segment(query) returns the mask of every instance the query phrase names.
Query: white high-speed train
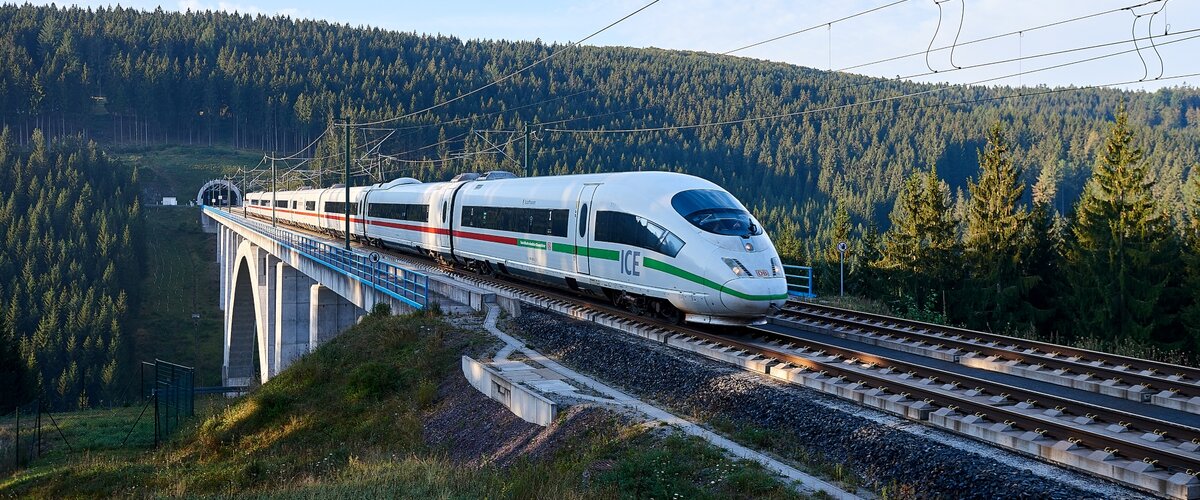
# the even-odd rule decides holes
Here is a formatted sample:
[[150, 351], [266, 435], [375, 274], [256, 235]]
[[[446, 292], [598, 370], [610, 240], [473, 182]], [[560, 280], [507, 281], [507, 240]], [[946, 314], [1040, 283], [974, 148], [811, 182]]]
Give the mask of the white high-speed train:
[[[653, 313], [672, 321], [732, 325], [761, 324], [771, 308], [782, 306], [787, 299], [787, 285], [778, 253], [759, 223], [731, 194], [713, 183], [695, 176], [663, 172], [635, 172], [518, 178], [506, 171], [483, 174], [461, 174], [448, 182], [423, 183], [409, 177], [370, 186], [350, 188], [351, 237], [370, 244], [420, 253], [483, 272], [534, 280], [609, 299], [613, 303], [639, 313]], [[346, 188], [337, 186], [326, 189], [250, 193], [246, 196], [249, 213], [335, 235], [344, 237]]]

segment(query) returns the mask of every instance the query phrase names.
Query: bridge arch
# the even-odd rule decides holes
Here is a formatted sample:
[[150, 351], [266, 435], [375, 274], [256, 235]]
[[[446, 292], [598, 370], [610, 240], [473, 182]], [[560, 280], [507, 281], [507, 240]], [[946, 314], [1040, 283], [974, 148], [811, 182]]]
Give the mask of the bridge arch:
[[230, 310], [226, 317], [229, 323], [226, 329], [228, 337], [226, 342], [225, 385], [252, 385], [253, 381], [261, 378], [261, 360], [257, 354], [258, 313], [255, 298], [256, 286], [253, 273], [250, 268], [249, 259], [242, 257], [238, 259], [230, 292]]

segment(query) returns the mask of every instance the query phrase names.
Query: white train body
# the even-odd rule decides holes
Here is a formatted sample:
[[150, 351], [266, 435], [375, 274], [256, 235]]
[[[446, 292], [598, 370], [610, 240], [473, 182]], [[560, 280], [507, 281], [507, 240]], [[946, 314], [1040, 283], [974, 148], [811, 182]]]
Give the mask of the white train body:
[[[432, 255], [479, 270], [543, 282], [606, 298], [632, 309], [650, 311], [692, 322], [736, 325], [762, 322], [771, 308], [782, 306], [787, 298], [787, 287], [779, 256], [760, 225], [732, 195], [709, 181], [683, 174], [660, 172], [630, 172], [526, 178], [511, 177], [430, 183], [402, 179], [372, 186], [351, 188], [351, 235], [360, 241]], [[248, 208], [254, 216], [270, 218], [275, 204], [274, 217], [283, 222], [342, 236], [345, 230], [345, 188], [248, 193]]]

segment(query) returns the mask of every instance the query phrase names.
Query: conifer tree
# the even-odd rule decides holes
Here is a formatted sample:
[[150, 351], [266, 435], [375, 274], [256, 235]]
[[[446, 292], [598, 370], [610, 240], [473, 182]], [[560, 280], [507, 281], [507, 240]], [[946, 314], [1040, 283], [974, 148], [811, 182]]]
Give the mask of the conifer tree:
[[1153, 184], [1141, 150], [1133, 144], [1133, 134], [1128, 125], [1125, 111], [1121, 110], [1110, 132], [1103, 155], [1098, 161], [1078, 203], [1066, 256], [1069, 269], [1066, 275], [1070, 296], [1067, 308], [1076, 331], [1096, 333], [1110, 340], [1120, 339], [1143, 343], [1150, 341], [1156, 330], [1171, 321], [1171, 315], [1161, 307], [1164, 293], [1170, 282], [1169, 276], [1175, 250], [1170, 218], [1158, 205], [1151, 190]]
[[1184, 265], [1184, 275], [1182, 283], [1182, 294], [1186, 301], [1180, 313], [1180, 321], [1182, 329], [1184, 347], [1193, 352], [1200, 347], [1200, 172], [1194, 169], [1189, 182], [1192, 188], [1192, 198], [1189, 202], [1183, 223], [1181, 259]]
[[1012, 323], [1024, 323], [1031, 319], [1027, 296], [1037, 279], [1025, 273], [1026, 243], [1024, 230], [1029, 215], [1019, 205], [1025, 186], [1020, 182], [1021, 172], [1014, 162], [1009, 144], [999, 123], [989, 128], [986, 149], [979, 154], [980, 173], [978, 181], [968, 183], [970, 196], [966, 209], [966, 228], [964, 238], [964, 255], [970, 274], [967, 293], [964, 298], [967, 302], [968, 324], [972, 327], [1006, 331]]
[[[890, 216], [892, 225], [887, 234], [883, 263], [884, 267], [892, 271], [900, 286], [897, 291], [901, 297], [912, 299], [917, 307], [925, 310], [946, 312], [949, 307], [947, 294], [958, 281], [961, 253], [956, 233], [956, 223], [951, 214], [949, 188], [940, 180], [934, 167], [927, 173], [914, 173], [907, 181]], [[931, 299], [937, 303], [929, 303]]]
[[857, 295], [870, 298], [881, 297], [884, 293], [884, 285], [885, 279], [881, 261], [883, 259], [881, 235], [876, 224], [870, 223], [859, 239], [855, 249], [855, 256], [850, 274], [847, 280], [847, 287]]
[[[0, 315], [0, 379], [5, 382], [0, 384], [0, 413], [8, 413], [13, 406], [21, 404], [25, 401], [26, 379], [24, 367], [15, 333], [7, 323], [4, 315]], [[3, 290], [0, 288], [0, 297], [4, 296]]]

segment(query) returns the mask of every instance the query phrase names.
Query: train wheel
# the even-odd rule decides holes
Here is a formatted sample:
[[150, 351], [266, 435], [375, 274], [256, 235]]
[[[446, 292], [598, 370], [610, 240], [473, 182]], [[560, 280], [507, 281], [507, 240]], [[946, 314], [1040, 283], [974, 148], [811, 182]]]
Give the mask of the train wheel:
[[664, 320], [673, 324], [683, 324], [684, 314], [680, 310], [665, 300], [654, 301], [655, 313]]

